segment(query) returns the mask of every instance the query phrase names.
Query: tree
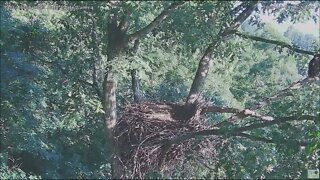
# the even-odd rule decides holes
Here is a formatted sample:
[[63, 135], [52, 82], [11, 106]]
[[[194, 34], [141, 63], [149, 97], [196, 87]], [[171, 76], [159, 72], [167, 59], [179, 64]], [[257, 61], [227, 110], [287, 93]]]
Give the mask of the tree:
[[[205, 170], [196, 170], [207, 176], [222, 178], [275, 177], [291, 177], [293, 171], [286, 174], [281, 169], [272, 174], [265, 167], [275, 166], [277, 160], [290, 161], [284, 158], [285, 151], [281, 144], [286, 144], [292, 155], [299, 153], [299, 146], [307, 146], [313, 156], [318, 135], [310, 132], [316, 132], [320, 129], [317, 123], [319, 101], [311, 98], [316, 96], [318, 90], [313, 83], [316, 79], [308, 78], [304, 79], [295, 72], [296, 57], [290, 54], [300, 53], [306, 59], [315, 54], [311, 49], [303, 49], [284, 41], [279, 41], [275, 34], [260, 24], [258, 13], [264, 11], [277, 15], [280, 22], [290, 17], [293, 22], [314, 17], [308, 12], [317, 7], [317, 2], [284, 3], [272, 2], [172, 2], [127, 2], [8, 2], [3, 5], [11, 12], [5, 19], [9, 21], [1, 33], [14, 34], [11, 29], [18, 30], [11, 24], [23, 22], [9, 22], [14, 19], [28, 19], [27, 26], [28, 30], [23, 30], [21, 39], [15, 40], [14, 47], [7, 46], [9, 38], [1, 39], [4, 59], [3, 72], [15, 68], [9, 55], [10, 50], [22, 52], [26, 62], [35, 59], [34, 65], [42, 70], [43, 75], [29, 81], [19, 78], [17, 87], [9, 83], [9, 75], [4, 76], [2, 83], [10, 88], [1, 90], [5, 97], [1, 102], [2, 109], [5, 113], [3, 127], [8, 128], [3, 145], [8, 153], [10, 146], [8, 142], [13, 139], [15, 126], [34, 118], [36, 126], [20, 128], [25, 134], [21, 135], [21, 139], [28, 139], [36, 137], [36, 142], [41, 142], [56, 149], [46, 167], [53, 171], [47, 177], [94, 177], [89, 169], [97, 169], [104, 166], [101, 158], [108, 159], [111, 164], [111, 174], [113, 178], [136, 177], [142, 178], [150, 172], [162, 170], [162, 175], [173, 176], [174, 170], [169, 168], [170, 161], [178, 168], [176, 159], [180, 157], [189, 164], [196, 163], [198, 167], [209, 167]], [[9, 116], [10, 111], [19, 111], [24, 101], [16, 102], [8, 97], [16, 91], [20, 97], [29, 97], [27, 90], [41, 90], [41, 98], [33, 98], [29, 107], [22, 106], [22, 109], [35, 117], [30, 119], [25, 113], [16, 118]], [[253, 156], [257, 159], [262, 158], [263, 154], [248, 153], [263, 143], [261, 150], [271, 156], [273, 166], [267, 159], [263, 159], [258, 173], [244, 161]], [[257, 24], [263, 35], [239, 30], [244, 21], [250, 24]], [[217, 159], [213, 165], [192, 154], [192, 151], [210, 151], [206, 158]], [[25, 147], [21, 153], [32, 151], [30, 157], [37, 153], [43, 159], [44, 155], [38, 152], [38, 147]], [[135, 104], [127, 103], [126, 90], [132, 91]], [[38, 7], [45, 6], [54, 13], [46, 12], [43, 19], [36, 12], [44, 13]], [[42, 136], [52, 122], [49, 138]], [[38, 11], [19, 10], [23, 5]], [[34, 84], [38, 88], [25, 86], [22, 82]], [[150, 157], [150, 162], [142, 163], [143, 157]], [[150, 98], [170, 102], [150, 102]], [[182, 177], [192, 177], [194, 169]], [[229, 159], [221, 152], [227, 152], [234, 160]], [[15, 145], [24, 144], [21, 140], [16, 140]], [[40, 168], [39, 172], [31, 171], [45, 177]], [[305, 154], [301, 153], [297, 161], [303, 159]], [[98, 158], [94, 158], [95, 152], [101, 152]], [[238, 161], [242, 163], [242, 167], [234, 164]], [[27, 67], [33, 74], [36, 70]], [[274, 52], [271, 48], [276, 49], [283, 52]], [[297, 165], [296, 169], [302, 171], [301, 167]], [[184, 102], [176, 103], [179, 98]], [[181, 168], [193, 169], [182, 165]], [[73, 166], [63, 162], [72, 162]], [[18, 154], [18, 147], [13, 154]], [[103, 148], [105, 139], [107, 147]], [[294, 100], [298, 96], [300, 100]]]

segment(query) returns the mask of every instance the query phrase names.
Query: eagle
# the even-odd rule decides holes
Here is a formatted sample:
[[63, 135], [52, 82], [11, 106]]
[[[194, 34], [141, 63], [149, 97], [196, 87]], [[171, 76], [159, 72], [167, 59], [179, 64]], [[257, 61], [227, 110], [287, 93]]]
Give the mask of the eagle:
[[308, 73], [308, 77], [312, 78], [319, 77], [320, 77], [320, 54], [315, 54], [317, 55], [314, 55], [313, 59], [309, 62]]

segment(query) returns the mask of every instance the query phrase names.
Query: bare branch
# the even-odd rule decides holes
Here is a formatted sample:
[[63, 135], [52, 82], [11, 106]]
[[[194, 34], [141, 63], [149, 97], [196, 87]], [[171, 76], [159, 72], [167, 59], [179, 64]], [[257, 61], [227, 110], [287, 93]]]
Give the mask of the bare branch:
[[291, 91], [297, 89], [299, 89], [312, 82], [316, 80], [313, 78], [306, 78], [304, 79], [303, 79], [291, 84], [290, 86], [280, 91], [274, 95], [270, 97], [266, 98], [259, 102], [252, 108], [250, 109], [255, 110], [260, 109], [267, 105], [272, 103], [273, 102], [289, 95], [292, 95]]
[[311, 55], [315, 55], [316, 53], [317, 52], [313, 52], [300, 49], [293, 45], [287, 44], [287, 43], [275, 40], [272, 40], [256, 36], [249, 35], [240, 33], [241, 32], [234, 32], [234, 34], [245, 39], [249, 39], [261, 42], [277, 45], [278, 46], [287, 48], [295, 52], [303, 54]]
[[130, 42], [140, 38], [141, 37], [149, 33], [150, 32], [160, 24], [163, 20], [167, 18], [168, 15], [180, 6], [184, 4], [186, 2], [184, 1], [179, 1], [171, 4], [168, 8], [164, 10], [149, 24], [145, 27], [138, 31], [130, 35], [129, 36], [129, 40]]
[[[203, 113], [213, 112], [224, 113], [236, 113], [236, 115], [231, 117], [235, 118], [233, 119], [237, 118], [254, 117], [264, 121], [270, 121], [274, 120], [274, 118], [270, 116], [265, 116], [261, 115], [254, 111], [249, 109], [243, 109], [245, 110], [234, 108], [224, 107], [220, 107], [216, 106], [211, 103], [210, 103], [206, 106], [205, 106], [202, 112]], [[232, 118], [231, 120], [233, 120]]]
[[233, 20], [229, 28], [227, 29], [232, 30], [237, 29], [251, 14], [256, 6], [256, 4], [259, 2], [258, 1], [254, 1], [250, 2], [246, 8], [246, 9], [242, 11], [238, 17]]
[[316, 80], [315, 78], [307, 78], [303, 79], [291, 84], [290, 86], [278, 92], [274, 95], [270, 97], [265, 98], [261, 101], [257, 103], [256, 104], [255, 106], [249, 109], [245, 109], [236, 113], [233, 117], [232, 115], [228, 120], [228, 121], [233, 122], [238, 119], [240, 118], [244, 118], [249, 116], [258, 118], [258, 119], [270, 121], [271, 120], [273, 120], [273, 118], [269, 116], [263, 116], [256, 113], [256, 110], [260, 109], [282, 98], [287, 96], [292, 95], [292, 90], [299, 89], [312, 82]]

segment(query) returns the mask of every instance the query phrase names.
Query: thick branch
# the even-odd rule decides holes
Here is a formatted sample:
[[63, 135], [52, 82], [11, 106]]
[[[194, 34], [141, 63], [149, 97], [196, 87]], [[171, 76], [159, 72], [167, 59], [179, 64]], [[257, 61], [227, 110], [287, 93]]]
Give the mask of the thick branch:
[[[225, 113], [236, 113], [236, 115], [229, 118], [229, 121], [237, 118], [252, 117], [265, 121], [270, 121], [274, 120], [274, 118], [270, 116], [266, 116], [258, 114], [256, 111], [248, 109], [243, 109], [245, 110], [234, 108], [224, 107], [220, 107], [216, 106], [211, 103], [207, 104], [202, 111], [202, 115], [204, 113], [212, 112]], [[226, 124], [221, 122], [222, 124], [219, 123], [219, 126], [224, 124]]]
[[[280, 124], [288, 121], [301, 120], [316, 120], [316, 116], [307, 115], [304, 115], [300, 116], [296, 116], [284, 117], [276, 118], [275, 120], [271, 121], [267, 121], [246, 126], [238, 128], [232, 129], [232, 133], [228, 135], [230, 136], [237, 136], [245, 131], [248, 131], [256, 129], [270, 126], [276, 124]], [[206, 130], [195, 132], [190, 133], [175, 137], [169, 140], [163, 140], [159, 143], [164, 143], [168, 145], [170, 145], [180, 143], [186, 140], [198, 137], [208, 136], [217, 135], [226, 135], [226, 132], [221, 130], [222, 129], [208, 129], [210, 130]]]
[[185, 3], [184, 1], [179, 1], [171, 4], [168, 8], [164, 10], [149, 24], [145, 27], [138, 31], [130, 35], [129, 36], [129, 41], [131, 42], [137, 39], [138, 39], [152, 31], [155, 28], [165, 19], [166, 19], [167, 16], [181, 5]]
[[220, 31], [221, 35], [229, 34], [230, 32], [235, 30], [250, 16], [254, 10], [258, 1], [252, 1], [247, 5], [246, 9], [241, 12], [239, 16], [238, 16], [231, 22], [230, 26], [226, 28], [222, 31]]
[[230, 35], [233, 31], [230, 30], [234, 30], [239, 27], [241, 23], [243, 23], [250, 15], [252, 13], [257, 2], [254, 2], [249, 4], [246, 9], [237, 17], [231, 22], [229, 27], [225, 27], [221, 28], [218, 34], [218, 37], [209, 45], [204, 54], [200, 60], [197, 71], [190, 90], [186, 101], [188, 105], [189, 104], [192, 104], [196, 102], [200, 98], [200, 94], [204, 84], [206, 78], [209, 71], [210, 64], [212, 60], [213, 51], [216, 50], [219, 45], [220, 41], [222, 41], [226, 36]]
[[206, 105], [202, 111], [202, 113], [214, 112], [223, 113], [236, 113], [236, 116], [239, 117], [243, 118], [246, 117], [254, 117], [264, 121], [269, 121], [274, 120], [274, 118], [270, 116], [265, 116], [261, 115], [254, 111], [249, 109], [243, 109], [245, 110], [234, 108], [224, 107], [220, 107], [216, 106], [211, 103], [210, 102], [207, 106]]
[[255, 136], [245, 133], [240, 133], [236, 136], [244, 137], [251, 140], [256, 141], [261, 141], [267, 143], [274, 143], [274, 142], [273, 140], [268, 138]]
[[[134, 102], [136, 102], [136, 103], [140, 101], [141, 97], [140, 88], [140, 80], [137, 73], [137, 69], [132, 69], [131, 71], [132, 87], [133, 92]], [[134, 46], [132, 50], [132, 54], [133, 56], [137, 53], [139, 45], [139, 40], [135, 40]]]
[[187, 98], [187, 102], [188, 104], [192, 104], [196, 102], [200, 97], [200, 93], [202, 89], [206, 78], [209, 71], [209, 69], [212, 57], [212, 51], [217, 48], [219, 44], [219, 40], [215, 40], [215, 42], [211, 43], [205, 52], [200, 61], [198, 67], [197, 71]]
[[256, 36], [249, 35], [243, 34], [239, 32], [235, 32], [234, 34], [245, 39], [249, 39], [266, 43], [273, 44], [278, 46], [287, 48], [295, 52], [310, 55], [315, 55], [316, 53], [317, 52], [313, 52], [300, 49], [293, 45], [290, 45], [284, 42], [279, 41], [275, 40], [272, 40]]

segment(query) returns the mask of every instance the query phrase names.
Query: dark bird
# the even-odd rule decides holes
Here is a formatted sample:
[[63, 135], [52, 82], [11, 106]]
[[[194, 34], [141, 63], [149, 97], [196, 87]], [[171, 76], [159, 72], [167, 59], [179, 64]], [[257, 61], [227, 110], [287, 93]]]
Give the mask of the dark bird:
[[313, 58], [309, 63], [308, 72], [308, 76], [311, 78], [320, 77], [320, 54], [316, 54]]

